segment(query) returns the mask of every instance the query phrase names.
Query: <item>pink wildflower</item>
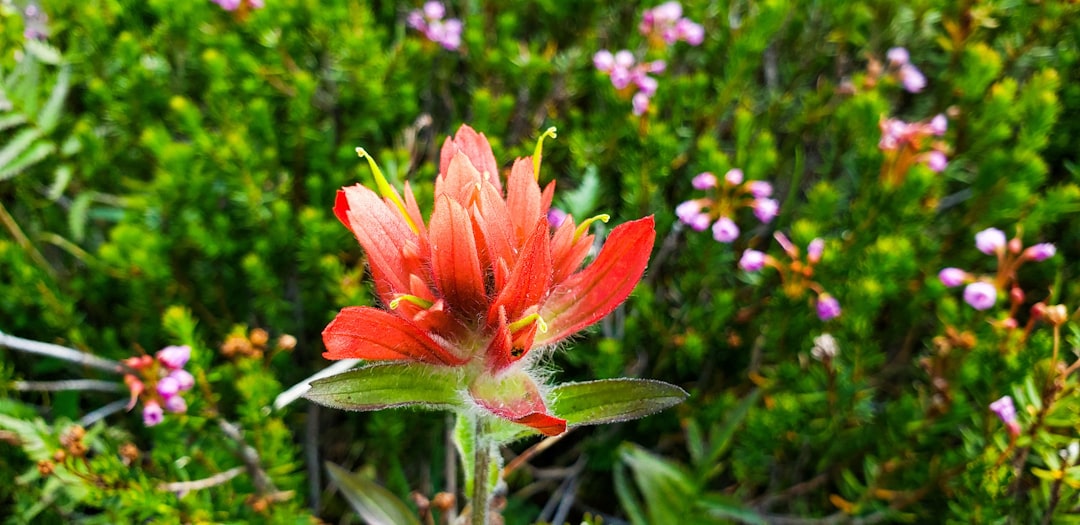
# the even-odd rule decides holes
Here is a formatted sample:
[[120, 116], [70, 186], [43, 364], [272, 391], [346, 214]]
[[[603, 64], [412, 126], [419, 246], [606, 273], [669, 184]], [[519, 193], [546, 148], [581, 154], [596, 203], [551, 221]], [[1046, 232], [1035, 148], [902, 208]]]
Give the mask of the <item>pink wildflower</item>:
[[698, 190], [706, 190], [716, 188], [718, 184], [716, 176], [710, 172], [704, 172], [699, 174], [692, 179], [692, 186]]
[[989, 228], [978, 232], [975, 236], [975, 243], [978, 250], [985, 254], [990, 255], [1000, 254], [1004, 251], [1007, 241], [1004, 232], [995, 228]]
[[842, 310], [838, 301], [833, 297], [827, 293], [823, 293], [819, 295], [816, 306], [817, 314], [822, 321], [827, 321], [835, 318], [841, 315]]
[[996, 302], [997, 296], [997, 289], [990, 283], [983, 281], [977, 281], [967, 285], [963, 293], [964, 301], [977, 310], [983, 311], [993, 307]]
[[947, 287], [953, 287], [961, 285], [970, 278], [968, 273], [958, 268], [949, 267], [941, 270], [938, 275], [940, 281]]
[[162, 408], [158, 402], [154, 400], [149, 400], [144, 403], [143, 410], [143, 421], [145, 426], [149, 427], [154, 426], [162, 422], [163, 418], [163, 412]]
[[729, 170], [725, 175], [725, 180], [728, 184], [733, 186], [737, 186], [743, 183], [744, 178], [744, 174], [742, 170], [737, 168]]
[[712, 226], [713, 235], [715, 240], [722, 243], [730, 243], [737, 239], [740, 233], [738, 226], [729, 218], [725, 216], [721, 216]]
[[738, 264], [739, 268], [748, 272], [756, 272], [762, 269], [766, 262], [766, 254], [757, 250], [747, 249], [743, 253]]

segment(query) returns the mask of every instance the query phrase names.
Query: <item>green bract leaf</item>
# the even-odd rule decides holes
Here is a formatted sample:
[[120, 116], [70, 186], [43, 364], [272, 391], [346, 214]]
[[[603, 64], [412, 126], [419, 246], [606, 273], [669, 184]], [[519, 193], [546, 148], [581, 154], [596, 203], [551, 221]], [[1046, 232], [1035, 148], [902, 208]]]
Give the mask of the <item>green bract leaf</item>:
[[551, 412], [558, 417], [566, 419], [568, 426], [576, 426], [611, 423], [637, 419], [660, 411], [680, 403], [688, 397], [688, 393], [676, 386], [656, 380], [621, 378], [578, 383], [569, 383], [556, 386], [551, 392]]
[[388, 408], [414, 406], [433, 410], [458, 408], [462, 405], [458, 391], [459, 380], [454, 370], [415, 363], [393, 363], [368, 366], [312, 382], [311, 387], [304, 395], [309, 400], [328, 407], [358, 411], [370, 411]]
[[327, 461], [325, 465], [330, 476], [354, 509], [362, 519], [371, 525], [419, 525], [419, 521], [415, 514], [400, 499], [383, 487], [372, 481], [352, 473]]

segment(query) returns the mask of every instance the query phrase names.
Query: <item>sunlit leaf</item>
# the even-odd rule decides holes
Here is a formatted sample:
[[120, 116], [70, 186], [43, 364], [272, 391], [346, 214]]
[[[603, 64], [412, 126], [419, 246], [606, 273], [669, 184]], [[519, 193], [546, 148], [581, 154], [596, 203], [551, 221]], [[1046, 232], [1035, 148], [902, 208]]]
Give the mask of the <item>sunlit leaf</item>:
[[399, 407], [414, 407], [430, 409], [451, 409], [461, 406], [456, 371], [445, 367], [428, 366], [418, 363], [393, 363], [387, 364], [371, 365], [312, 382], [311, 387], [304, 395], [307, 399], [322, 405], [345, 410], [368, 411]]
[[656, 380], [621, 378], [578, 383], [567, 383], [556, 386], [551, 392], [551, 413], [566, 420], [569, 426], [575, 426], [599, 424], [627, 421], [650, 415], [680, 403], [689, 396], [684, 390], [676, 386]]
[[324, 463], [331, 478], [356, 512], [370, 525], [420, 525], [419, 520], [406, 504], [389, 491], [376, 483], [363, 477], [354, 474], [334, 464], [328, 462]]

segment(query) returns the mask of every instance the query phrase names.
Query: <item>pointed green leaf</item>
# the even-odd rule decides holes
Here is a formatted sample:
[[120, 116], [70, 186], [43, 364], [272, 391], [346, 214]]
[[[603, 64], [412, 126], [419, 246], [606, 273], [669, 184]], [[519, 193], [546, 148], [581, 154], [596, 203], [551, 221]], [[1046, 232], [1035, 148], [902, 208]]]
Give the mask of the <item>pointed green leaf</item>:
[[334, 464], [328, 462], [324, 463], [331, 478], [356, 512], [370, 525], [420, 525], [419, 520], [406, 504], [388, 490], [372, 481], [352, 473]]
[[[26, 117], [20, 113], [12, 113], [0, 116], [0, 131], [2, 131], [26, 123], [27, 121]], [[0, 102], [4, 99], [0, 96]]]
[[65, 66], [60, 69], [56, 84], [53, 89], [48, 100], [37, 117], [37, 123], [39, 128], [46, 133], [52, 131], [58, 123], [62, 108], [70, 87], [70, 68]]
[[734, 520], [739, 523], [758, 525], [766, 525], [767, 522], [760, 514], [725, 495], [719, 494], [709, 494], [697, 501], [697, 505], [706, 511], [708, 516], [715, 518], [726, 520]]
[[660, 411], [680, 403], [688, 397], [687, 392], [676, 386], [656, 380], [621, 378], [578, 383], [569, 383], [556, 386], [551, 392], [551, 412], [556, 416], [567, 420], [568, 426], [575, 426], [610, 423], [637, 419]]
[[62, 57], [61, 53], [57, 48], [39, 40], [33, 39], [29, 39], [25, 41], [25, 49], [33, 56], [42, 62], [51, 65], [58, 65], [61, 61]]
[[621, 459], [630, 467], [635, 481], [640, 493], [644, 498], [649, 518], [648, 523], [660, 523], [701, 522], [694, 516], [688, 514], [688, 503], [698, 500], [699, 489], [690, 477], [679, 464], [657, 455], [635, 445], [625, 444], [620, 451]]
[[10, 165], [17, 157], [29, 149], [36, 140], [42, 136], [38, 129], [31, 127], [21, 129], [0, 151], [0, 167], [4, 167], [5, 171], [7, 171], [6, 167]]
[[82, 192], [73, 201], [69, 211], [68, 221], [72, 237], [76, 242], [80, 242], [84, 239], [89, 208], [93, 198], [93, 192]]
[[0, 165], [0, 180], [5, 180], [21, 173], [33, 165], [43, 160], [56, 151], [55, 145], [50, 142], [42, 141], [37, 141], [10, 162], [4, 165]]
[[458, 408], [463, 404], [458, 391], [460, 383], [456, 369], [413, 363], [392, 363], [366, 366], [312, 382], [311, 387], [304, 395], [309, 400], [328, 407], [359, 411], [368, 411], [411, 406], [433, 410]]

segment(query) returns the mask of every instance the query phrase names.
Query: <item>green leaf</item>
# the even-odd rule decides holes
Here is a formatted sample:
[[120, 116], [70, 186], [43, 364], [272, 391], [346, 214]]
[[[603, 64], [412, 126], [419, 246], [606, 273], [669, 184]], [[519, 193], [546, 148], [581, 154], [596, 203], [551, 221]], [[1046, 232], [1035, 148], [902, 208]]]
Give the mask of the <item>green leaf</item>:
[[70, 68], [65, 66], [61, 68], [58, 77], [57, 82], [52, 91], [48, 100], [37, 117], [37, 123], [44, 133], [48, 133], [54, 129], [59, 120], [62, 108], [70, 87]]
[[697, 501], [697, 505], [704, 510], [709, 517], [727, 520], [734, 520], [741, 523], [747, 523], [757, 525], [766, 525], [767, 521], [759, 514], [753, 510], [744, 506], [731, 498], [720, 494], [709, 494]]
[[[8, 168], [11, 163], [22, 154], [27, 151], [36, 140], [41, 137], [41, 133], [37, 128], [29, 127], [18, 132], [0, 151], [0, 166], [5, 172], [10, 171]], [[4, 180], [14, 174], [14, 172], [6, 177], [0, 177], [0, 180]]]
[[328, 407], [359, 411], [368, 411], [411, 406], [433, 410], [461, 408], [462, 403], [458, 390], [460, 382], [456, 370], [417, 363], [392, 363], [371, 365], [312, 382], [311, 387], [304, 395], [309, 400]]
[[27, 121], [26, 117], [20, 113], [12, 113], [0, 117], [0, 131], [1, 131], [26, 123]]
[[73, 201], [69, 211], [68, 221], [72, 237], [76, 242], [80, 242], [84, 240], [89, 207], [93, 198], [93, 192], [82, 192]]
[[573, 190], [561, 192], [561, 200], [565, 206], [567, 211], [574, 216], [575, 220], [579, 223], [584, 219], [591, 215], [596, 208], [601, 191], [597, 165], [590, 164], [586, 167], [584, 175], [579, 186]]
[[731, 439], [751, 409], [761, 397], [761, 389], [755, 389], [741, 401], [737, 407], [728, 414], [721, 426], [713, 428], [710, 437], [712, 448], [706, 463], [717, 463], [719, 459], [731, 444]]
[[325, 465], [330, 476], [353, 508], [365, 522], [371, 525], [420, 525], [419, 520], [406, 504], [388, 490], [372, 481], [352, 473], [327, 461]]
[[47, 196], [50, 200], [55, 201], [59, 199], [70, 182], [72, 178], [73, 171], [70, 165], [65, 164], [58, 167], [55, 171], [55, 179], [48, 189]]
[[621, 450], [621, 458], [631, 469], [640, 493], [644, 496], [649, 518], [648, 523], [676, 523], [695, 522], [695, 516], [687, 515], [688, 503], [698, 500], [698, 488], [687, 473], [677, 464], [632, 444], [625, 444]]
[[19, 174], [35, 164], [43, 160], [56, 151], [55, 145], [50, 142], [42, 141], [38, 141], [33, 144], [9, 163], [5, 164], [0, 164], [0, 180], [5, 180]]
[[29, 39], [25, 41], [25, 47], [27, 51], [41, 62], [52, 65], [58, 65], [63, 57], [58, 49], [44, 42], [33, 39]]
[[551, 412], [556, 416], [567, 420], [568, 426], [576, 426], [611, 423], [631, 420], [650, 415], [680, 403], [688, 397], [687, 392], [676, 386], [656, 380], [623, 378], [577, 383], [568, 383], [556, 386], [551, 393]]

